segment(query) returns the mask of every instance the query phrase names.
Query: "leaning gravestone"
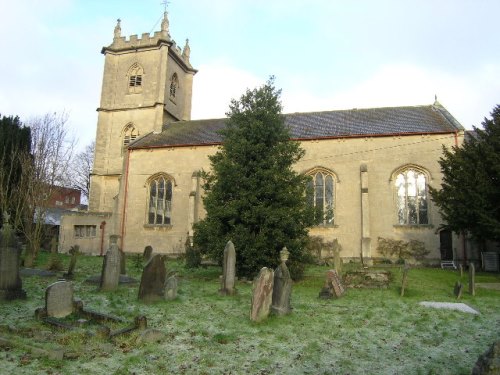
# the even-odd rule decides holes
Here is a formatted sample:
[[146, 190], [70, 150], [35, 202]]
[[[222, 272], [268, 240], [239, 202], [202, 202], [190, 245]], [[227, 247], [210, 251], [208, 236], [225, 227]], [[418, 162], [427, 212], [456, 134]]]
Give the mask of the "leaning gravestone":
[[319, 294], [319, 297], [325, 299], [329, 299], [334, 297], [339, 298], [345, 293], [345, 290], [340, 279], [336, 270], [332, 269], [327, 271], [324, 287], [322, 289]]
[[400, 296], [403, 297], [404, 295], [407, 284], [408, 279], [409, 267], [407, 266], [405, 266], [403, 272], [401, 287]]
[[250, 319], [255, 322], [260, 322], [266, 319], [269, 315], [272, 302], [273, 287], [274, 279], [274, 272], [270, 269], [263, 267], [254, 281], [253, 286], [251, 308]]
[[74, 271], [76, 264], [77, 257], [80, 253], [78, 245], [75, 245], [70, 248], [69, 253], [71, 254], [71, 258], [68, 270], [64, 275], [63, 273], [63, 277], [68, 279], [72, 279], [74, 275]]
[[110, 247], [106, 253], [103, 264], [100, 283], [100, 290], [105, 291], [112, 291], [117, 289], [119, 283], [120, 275], [120, 271], [121, 259], [122, 255], [120, 250], [117, 244], [118, 236], [112, 235], [110, 238]]
[[236, 293], [235, 286], [235, 272], [236, 256], [234, 244], [229, 240], [226, 245], [224, 250], [223, 269], [223, 274], [221, 280], [221, 288], [219, 291], [220, 294], [225, 295], [232, 295]]
[[143, 270], [138, 296], [139, 299], [145, 302], [152, 302], [164, 298], [164, 290], [166, 275], [165, 259], [166, 260], [165, 255], [155, 254], [146, 265]]
[[289, 255], [289, 251], [284, 247], [280, 253], [280, 265], [276, 269], [274, 273], [274, 280], [272, 300], [272, 312], [277, 315], [285, 315], [291, 312], [290, 300], [292, 285], [292, 281], [289, 270], [286, 265]]
[[72, 313], [74, 308], [73, 293], [73, 287], [71, 283], [66, 281], [59, 281], [52, 284], [47, 287], [45, 296], [46, 301], [46, 305], [45, 309], [48, 317], [62, 318]]
[[457, 300], [461, 298], [462, 294], [463, 286], [460, 281], [457, 281], [454, 287], [454, 294]]
[[145, 261], [149, 261], [152, 256], [153, 250], [152, 246], [149, 245], [145, 247], [143, 253], [143, 260]]
[[21, 250], [12, 228], [8, 222], [9, 220], [9, 215], [4, 212], [4, 223], [2, 228], [0, 231], [0, 300], [11, 300], [19, 298], [26, 298], [26, 293], [22, 288], [22, 281], [20, 277], [19, 265], [20, 263], [20, 254]]
[[475, 268], [474, 263], [471, 262], [469, 266], [469, 293], [473, 296], [475, 296]]
[[177, 298], [177, 293], [178, 283], [177, 278], [175, 275], [171, 275], [173, 276], [168, 277], [165, 283], [165, 291], [164, 296], [166, 300], [173, 300]]

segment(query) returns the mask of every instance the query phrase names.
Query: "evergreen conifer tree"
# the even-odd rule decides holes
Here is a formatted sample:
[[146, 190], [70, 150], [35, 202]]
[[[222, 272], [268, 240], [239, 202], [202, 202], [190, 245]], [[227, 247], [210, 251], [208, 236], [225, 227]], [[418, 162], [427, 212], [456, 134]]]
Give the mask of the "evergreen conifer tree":
[[307, 239], [307, 228], [313, 224], [312, 208], [308, 208], [305, 195], [306, 178], [293, 170], [293, 165], [305, 154], [297, 141], [290, 141], [290, 135], [281, 112], [280, 93], [274, 86], [273, 77], [259, 89], [249, 90], [238, 100], [232, 100], [225, 129], [222, 131], [223, 145], [218, 153], [210, 157], [212, 171], [205, 174], [205, 192], [204, 203], [207, 214], [206, 218], [195, 226], [194, 244], [204, 253], [221, 262], [226, 242], [231, 239], [236, 246], [238, 275], [250, 277], [258, 273], [261, 267], [275, 267], [279, 262], [279, 252], [285, 245], [290, 252], [289, 266], [293, 276], [300, 278], [306, 256], [304, 246]]
[[487, 239], [500, 241], [500, 105], [496, 105], [491, 114], [491, 119], [485, 118], [482, 124], [484, 129], [475, 128], [470, 137], [459, 147], [454, 147], [450, 150], [444, 149], [444, 155], [440, 160], [440, 164], [443, 175], [443, 181], [440, 190], [430, 189], [432, 198], [440, 210], [447, 227], [457, 233], [468, 233], [481, 243]]

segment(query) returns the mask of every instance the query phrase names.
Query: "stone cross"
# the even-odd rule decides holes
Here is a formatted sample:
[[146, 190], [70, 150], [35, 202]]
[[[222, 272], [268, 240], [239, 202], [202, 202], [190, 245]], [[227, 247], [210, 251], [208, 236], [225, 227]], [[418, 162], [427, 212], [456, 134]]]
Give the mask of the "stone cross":
[[110, 240], [111, 244], [105, 256], [102, 269], [100, 286], [100, 290], [105, 291], [112, 291], [117, 289], [118, 287], [120, 277], [121, 261], [122, 254], [117, 244], [117, 236], [110, 236]]
[[166, 300], [173, 300], [177, 298], [177, 293], [178, 283], [176, 275], [175, 274], [169, 277], [168, 277], [165, 283], [165, 289], [164, 296]]
[[287, 259], [288, 261], [289, 253], [285, 246], [280, 253], [280, 258], [281, 262], [274, 272], [274, 282], [272, 300], [272, 312], [277, 315], [285, 315], [291, 312], [290, 300], [292, 285], [292, 280], [286, 264]]
[[266, 319], [269, 315], [272, 302], [273, 287], [274, 279], [274, 272], [270, 269], [264, 267], [260, 270], [259, 274], [253, 283], [252, 297], [251, 306], [250, 319], [255, 322], [260, 322]]
[[10, 300], [20, 298], [26, 298], [26, 293], [22, 288], [22, 282], [19, 271], [21, 249], [15, 236], [14, 231], [8, 222], [9, 215], [4, 211], [4, 223], [2, 228], [0, 231], [0, 300]]
[[221, 281], [221, 285], [220, 294], [225, 295], [232, 295], [236, 293], [235, 286], [235, 271], [236, 257], [234, 244], [229, 240], [226, 245], [224, 250], [223, 269], [223, 273]]
[[62, 318], [73, 313], [74, 306], [73, 295], [73, 287], [71, 283], [66, 281], [57, 281], [47, 287], [45, 295], [46, 307], [45, 305], [46, 312], [48, 317]]
[[164, 293], [166, 274], [166, 269], [165, 265], [166, 255], [156, 254], [149, 261], [144, 268], [142, 275], [139, 289], [138, 298], [144, 302], [152, 302], [164, 298]]
[[469, 293], [473, 296], [475, 296], [475, 267], [474, 263], [471, 262], [469, 265]]

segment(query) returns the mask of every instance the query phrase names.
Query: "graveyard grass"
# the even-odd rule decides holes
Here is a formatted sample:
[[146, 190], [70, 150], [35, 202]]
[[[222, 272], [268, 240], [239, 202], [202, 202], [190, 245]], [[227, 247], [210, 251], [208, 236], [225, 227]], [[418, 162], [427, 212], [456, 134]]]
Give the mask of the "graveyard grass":
[[[214, 266], [187, 271], [180, 261], [167, 261], [167, 271], [176, 271], [179, 278], [178, 298], [173, 301], [161, 301], [151, 304], [140, 303], [137, 298], [139, 285], [120, 285], [117, 292], [99, 292], [96, 285], [83, 283], [88, 276], [100, 274], [103, 258], [80, 256], [76, 264], [74, 284], [75, 297], [82, 300], [86, 308], [122, 317], [131, 322], [136, 315], [146, 315], [149, 328], [160, 330], [164, 335], [160, 342], [142, 343], [138, 341], [138, 332], [116, 338], [113, 342], [104, 341], [90, 335], [84, 330], [65, 331], [54, 329], [35, 320], [34, 312], [37, 307], [44, 307], [44, 289], [58, 278], [23, 277], [23, 286], [29, 299], [0, 303], [0, 336], [20, 344], [12, 347], [0, 347], [0, 373], [17, 374], [326, 374], [470, 374], [476, 360], [500, 335], [500, 291], [477, 288], [475, 298], [468, 293], [467, 272], [463, 277], [464, 291], [461, 301], [481, 312], [479, 316], [456, 311], [426, 308], [418, 305], [420, 301], [456, 302], [452, 288], [459, 277], [457, 271], [426, 268], [410, 269], [404, 297], [400, 297], [402, 271], [400, 267], [389, 268], [393, 277], [388, 289], [349, 289], [341, 299], [319, 300], [318, 294], [323, 285], [327, 267], [309, 266], [304, 280], [293, 284], [291, 304], [294, 310], [290, 315], [270, 318], [259, 324], [249, 321], [251, 284], [243, 281], [236, 282], [238, 294], [234, 296], [222, 296], [218, 293], [221, 268]], [[53, 360], [32, 354], [23, 344], [44, 349], [62, 347], [71, 358]], [[140, 280], [140, 259], [131, 255], [127, 259], [127, 273]], [[477, 272], [475, 282], [500, 282], [500, 275]], [[37, 268], [44, 268], [48, 260], [47, 254], [41, 254]], [[65, 266], [69, 264], [69, 256], [59, 254]]]

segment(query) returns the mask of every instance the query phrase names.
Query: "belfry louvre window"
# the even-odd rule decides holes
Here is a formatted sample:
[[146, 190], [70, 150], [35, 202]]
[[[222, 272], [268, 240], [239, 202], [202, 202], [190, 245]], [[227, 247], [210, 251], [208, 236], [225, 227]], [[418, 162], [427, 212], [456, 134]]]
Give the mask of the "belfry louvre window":
[[136, 129], [132, 124], [128, 124], [125, 128], [123, 132], [123, 147], [125, 148], [138, 137], [138, 133]]
[[129, 82], [129, 86], [131, 87], [135, 87], [143, 85], [142, 84], [142, 75], [132, 75], [134, 76], [130, 76]]
[[398, 223], [401, 225], [420, 225], [429, 224], [428, 213], [428, 198], [427, 179], [425, 174], [415, 169], [408, 168], [397, 174], [395, 180], [397, 213]]
[[179, 86], [178, 77], [176, 73], [174, 73], [171, 78], [170, 87], [170, 96], [171, 98], [175, 98], [176, 96], [177, 89]]
[[326, 171], [320, 170], [322, 171], [316, 171], [309, 175], [309, 179], [307, 185], [307, 197], [309, 205], [315, 208], [315, 221], [320, 225], [334, 225], [334, 195], [335, 183], [333, 175]]
[[134, 63], [129, 69], [127, 74], [128, 80], [128, 89], [129, 93], [141, 93], [142, 91], [143, 76], [144, 74], [143, 69], [138, 63]]
[[148, 220], [148, 224], [157, 225], [167, 225], [171, 224], [172, 189], [173, 185], [171, 180], [164, 176], [159, 176], [159, 177], [152, 179], [149, 184]]

